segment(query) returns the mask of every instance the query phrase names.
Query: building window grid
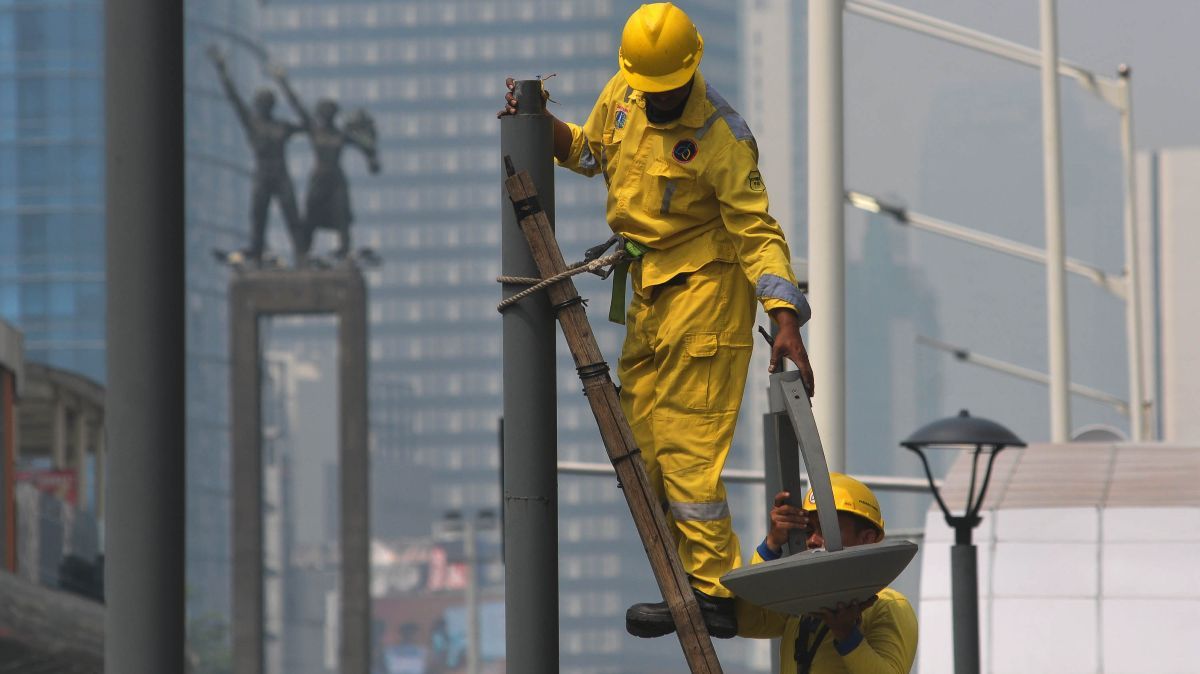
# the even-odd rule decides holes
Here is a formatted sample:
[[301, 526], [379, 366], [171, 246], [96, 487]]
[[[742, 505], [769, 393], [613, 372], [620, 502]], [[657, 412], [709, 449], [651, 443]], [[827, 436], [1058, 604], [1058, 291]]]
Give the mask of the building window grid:
[[[613, 11], [612, 0], [564, 2], [560, 0], [494, 0], [481, 6], [473, 0], [443, 0], [432, 4], [397, 4], [380, 6], [369, 3], [347, 3], [337, 8], [336, 26], [346, 30], [443, 25], [453, 24], [457, 27], [466, 27], [518, 20], [528, 22], [575, 21], [611, 18]], [[262, 17], [261, 26], [267, 31], [282, 29], [309, 29], [329, 27], [325, 7], [308, 5], [268, 6]]]

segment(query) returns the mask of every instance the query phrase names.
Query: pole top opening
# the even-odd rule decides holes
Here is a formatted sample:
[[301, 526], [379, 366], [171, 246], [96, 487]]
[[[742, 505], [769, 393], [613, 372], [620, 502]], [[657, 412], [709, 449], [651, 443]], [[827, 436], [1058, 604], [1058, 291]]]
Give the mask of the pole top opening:
[[518, 102], [516, 116], [541, 115], [546, 113], [545, 98], [542, 80], [533, 79], [531, 80], [518, 80], [514, 82], [513, 92]]

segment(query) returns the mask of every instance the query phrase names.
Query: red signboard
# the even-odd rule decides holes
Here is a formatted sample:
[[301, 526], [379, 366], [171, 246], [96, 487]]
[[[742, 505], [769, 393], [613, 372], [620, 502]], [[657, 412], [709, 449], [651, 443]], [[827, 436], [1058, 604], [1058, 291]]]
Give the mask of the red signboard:
[[18, 483], [27, 483], [32, 485], [38, 490], [55, 496], [61, 500], [73, 506], [78, 506], [77, 472], [73, 470], [60, 470], [49, 469], [43, 470], [17, 471], [15, 478]]

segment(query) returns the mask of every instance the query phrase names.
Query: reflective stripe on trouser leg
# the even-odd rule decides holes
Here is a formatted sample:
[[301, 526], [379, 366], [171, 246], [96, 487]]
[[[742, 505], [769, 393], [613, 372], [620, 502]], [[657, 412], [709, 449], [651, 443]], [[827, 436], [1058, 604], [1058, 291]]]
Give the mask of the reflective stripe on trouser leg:
[[669, 501], [680, 559], [695, 588], [714, 596], [730, 596], [718, 578], [740, 564], [739, 545], [728, 514], [725, 489], [719, 477], [732, 441], [752, 347], [751, 334], [755, 309], [753, 289], [736, 263], [714, 262], [691, 274], [685, 284], [661, 286], [651, 303], [634, 266], [634, 297], [628, 313], [627, 336], [618, 371], [622, 384], [622, 403], [644, 457], [652, 486]]

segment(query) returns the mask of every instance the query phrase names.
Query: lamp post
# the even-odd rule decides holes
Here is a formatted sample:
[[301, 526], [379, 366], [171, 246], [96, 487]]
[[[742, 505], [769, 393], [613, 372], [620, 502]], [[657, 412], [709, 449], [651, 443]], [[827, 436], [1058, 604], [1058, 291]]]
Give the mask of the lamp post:
[[480, 606], [478, 568], [481, 558], [478, 549], [478, 536], [480, 531], [496, 530], [497, 526], [497, 515], [492, 509], [478, 511], [472, 516], [464, 516], [458, 511], [448, 511], [444, 517], [446, 531], [457, 537], [462, 536], [464, 562], [466, 566], [464, 597], [466, 605], [466, 674], [479, 674], [482, 660], [481, 653]]
[[[933, 494], [945, 517], [947, 524], [955, 530], [955, 542], [951, 550], [955, 674], [977, 674], [980, 670], [978, 612], [978, 589], [976, 550], [972, 540], [973, 529], [982, 521], [979, 514], [987, 490], [996, 456], [1006, 447], [1024, 447], [1025, 443], [1008, 429], [994, 421], [970, 416], [967, 410], [962, 410], [959, 415], [935, 421], [919, 429], [902, 442], [902, 446], [916, 453], [920, 457]], [[973, 452], [971, 475], [965, 507], [961, 515], [953, 514], [940, 493], [924, 452], [926, 448], [964, 449]], [[987, 454], [987, 465], [982, 481], [977, 480], [980, 458]]]

